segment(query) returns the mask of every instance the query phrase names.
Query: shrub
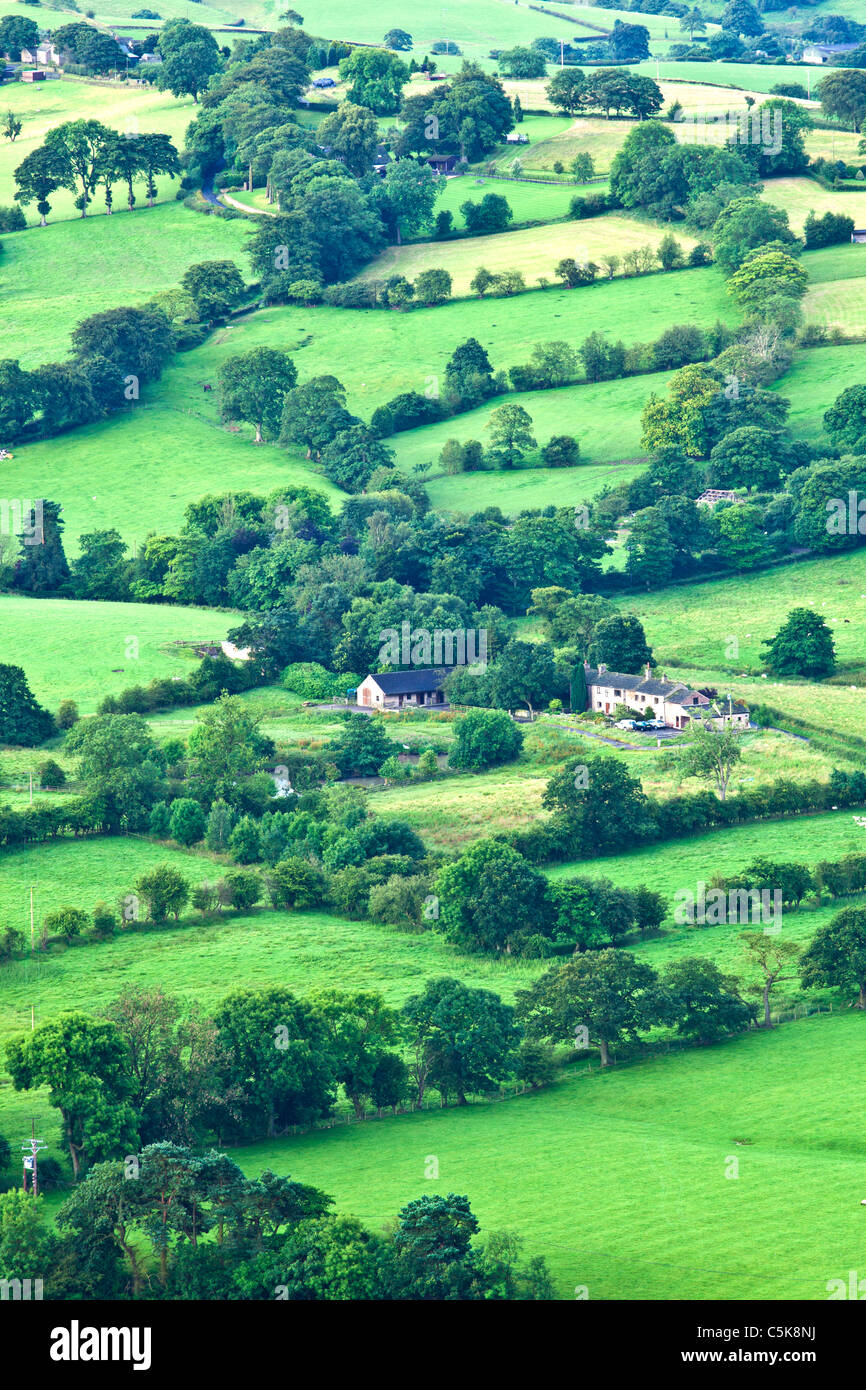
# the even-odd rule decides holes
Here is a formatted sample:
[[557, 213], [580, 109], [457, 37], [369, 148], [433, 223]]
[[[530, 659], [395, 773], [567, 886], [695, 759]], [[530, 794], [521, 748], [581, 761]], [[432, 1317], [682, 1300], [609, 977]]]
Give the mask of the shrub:
[[326, 897], [326, 886], [324, 876], [320, 870], [308, 860], [298, 856], [289, 856], [278, 863], [267, 876], [268, 891], [274, 907], [289, 910], [309, 910], [321, 907]]
[[67, 782], [66, 774], [62, 767], [53, 759], [47, 759], [38, 766], [40, 786], [47, 789], [63, 787]]
[[576, 465], [579, 461], [579, 444], [573, 437], [566, 435], [554, 435], [541, 450], [542, 459], [546, 467], [566, 467]]
[[149, 820], [149, 833], [160, 839], [166, 839], [170, 837], [171, 811], [167, 803], [163, 800], [156, 803], [151, 809]]
[[207, 824], [201, 804], [190, 798], [180, 798], [172, 804], [170, 819], [170, 834], [179, 844], [190, 846], [199, 842], [204, 838]]
[[70, 941], [87, 929], [90, 924], [90, 919], [87, 913], [82, 910], [66, 906], [47, 913], [43, 918], [42, 927], [43, 936], [59, 936]]
[[229, 836], [229, 846], [237, 863], [246, 864], [259, 861], [261, 857], [260, 831], [257, 823], [251, 816], [245, 815], [239, 820]]
[[79, 713], [77, 705], [75, 701], [71, 699], [67, 699], [62, 701], [58, 708], [56, 719], [57, 727], [62, 730], [67, 730], [72, 727], [79, 720]]

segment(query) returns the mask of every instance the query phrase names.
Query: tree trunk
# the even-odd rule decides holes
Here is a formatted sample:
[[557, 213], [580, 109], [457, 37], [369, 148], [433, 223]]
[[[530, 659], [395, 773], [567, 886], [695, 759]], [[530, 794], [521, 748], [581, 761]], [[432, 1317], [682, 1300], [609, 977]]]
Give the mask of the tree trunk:
[[860, 981], [859, 997], [857, 1007], [859, 1009], [866, 1009], [866, 981]]
[[607, 1040], [603, 1038], [599, 1040], [599, 1048], [601, 1061], [601, 1065], [604, 1067], [610, 1065], [610, 1058]]
[[767, 981], [765, 985], [763, 993], [764, 1005], [764, 1025], [767, 1029], [772, 1027], [770, 1011], [770, 996], [771, 982]]
[[465, 1106], [468, 1104], [466, 1096], [462, 1090], [458, 1090], [457, 1094], [458, 1096], [458, 1105]]
[[261, 424], [257, 422], [255, 428], [255, 443], [260, 445], [263, 441], [262, 436]]

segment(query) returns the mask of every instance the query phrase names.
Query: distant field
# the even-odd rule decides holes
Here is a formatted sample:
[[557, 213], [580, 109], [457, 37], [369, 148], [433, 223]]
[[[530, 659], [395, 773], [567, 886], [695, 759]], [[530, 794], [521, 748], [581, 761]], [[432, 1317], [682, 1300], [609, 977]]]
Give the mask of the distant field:
[[[519, 761], [483, 774], [455, 777], [439, 782], [398, 784], [376, 792], [370, 803], [378, 815], [408, 820], [430, 845], [456, 852], [481, 837], [527, 825], [547, 815], [540, 802], [548, 780], [557, 765], [532, 762], [533, 734], [546, 732], [550, 722], [560, 725], [576, 756], [579, 750], [606, 754], [616, 752], [596, 739], [583, 739], [577, 727], [565, 717], [551, 722], [545, 717], [526, 735], [526, 755]], [[787, 735], [767, 732], [745, 735], [742, 760], [732, 778], [731, 793], [765, 784], [783, 775], [796, 782], [813, 778], [828, 780], [833, 763], [830, 757]], [[617, 752], [648, 793], [669, 797], [675, 793], [675, 779], [666, 748], [657, 751], [650, 740], [636, 740], [645, 744], [645, 751]], [[698, 782], [684, 783], [686, 790], [698, 789]], [[609, 860], [600, 860], [603, 873]]]
[[[770, 93], [772, 87], [780, 83], [799, 83], [808, 88], [809, 81], [814, 85], [827, 70], [819, 66], [793, 65], [784, 66], [717, 62], [674, 62], [652, 58], [634, 66], [632, 70], [655, 79], [658, 71], [661, 81], [692, 82], [704, 85], [716, 84], [759, 93]], [[681, 41], [677, 21], [671, 21], [672, 41]], [[772, 23], [784, 23], [784, 16], [774, 11]], [[843, 6], [829, 6], [832, 13], [841, 13]], [[808, 11], [810, 22], [816, 8], [810, 5]]]
[[[541, 275], [553, 282], [555, 265], [562, 257], [573, 257], [579, 261], [593, 260], [600, 264], [603, 256], [614, 250], [621, 256], [624, 251], [644, 246], [658, 247], [667, 229], [648, 220], [640, 221], [621, 214], [611, 213], [577, 222], [571, 222], [449, 242], [416, 244], [389, 247], [356, 277], [360, 280], [381, 279], [393, 274], [402, 274], [413, 280], [420, 271], [433, 267], [445, 268], [451, 274], [455, 293], [468, 293], [471, 280], [479, 267], [483, 266], [494, 273], [506, 270], [519, 270], [531, 287]], [[677, 228], [677, 237], [686, 251], [696, 244], [696, 239]]]
[[69, 335], [76, 324], [90, 314], [122, 305], [139, 304], [158, 291], [177, 287], [187, 266], [208, 259], [232, 259], [246, 276], [249, 272], [246, 251], [248, 222], [201, 215], [173, 202], [150, 209], [140, 206], [132, 215], [124, 211], [65, 222], [3, 236], [3, 254], [0, 260], [0, 288], [3, 298], [0, 350], [4, 355], [19, 357], [25, 367], [62, 359], [69, 354]]
[[[620, 601], [623, 608], [640, 616], [658, 663], [674, 657], [678, 665], [736, 672], [765, 670], [762, 639], [772, 637], [792, 607], [810, 607], [824, 616], [833, 630], [839, 663], [864, 666], [863, 632], [866, 621], [866, 547], [852, 552], [805, 561], [769, 570], [700, 584], [667, 588], [642, 597], [633, 595]], [[771, 679], [764, 682], [766, 703], [774, 704]], [[735, 639], [738, 644], [737, 656], [726, 659], [726, 649]], [[836, 690], [827, 701], [832, 705]]]
[[809, 272], [809, 286], [803, 303], [806, 321], [831, 326], [837, 325], [848, 331], [866, 332], [866, 257], [861, 254], [863, 247], [858, 244], [846, 244], [806, 254], [803, 261], [804, 268]]
[[184, 412], [158, 403], [153, 409], [141, 405], [109, 420], [27, 446], [15, 446], [14, 461], [3, 463], [3, 481], [10, 497], [42, 496], [62, 503], [66, 522], [65, 545], [68, 554], [76, 553], [79, 534], [114, 526], [128, 543], [141, 543], [151, 530], [176, 532], [181, 526], [186, 505], [206, 493], [245, 489], [264, 494], [282, 484], [301, 483], [317, 488], [334, 500], [343, 495], [289, 451], [273, 446], [255, 447], [247, 436], [227, 432]]
[[[2, 594], [0, 598], [0, 661], [22, 665], [37, 699], [54, 709], [64, 697], [77, 700], [82, 713], [91, 713], [104, 695], [135, 685], [146, 684], [152, 679], [188, 675], [195, 655], [171, 650], [173, 641], [222, 641], [230, 627], [237, 625], [241, 615], [226, 611], [190, 607], [27, 598]], [[138, 656], [134, 656], [133, 638], [137, 643]]]
[[[193, 101], [189, 98], [178, 99], [151, 86], [139, 87], [91, 82], [73, 76], [38, 84], [13, 83], [4, 85], [2, 98], [4, 109], [14, 109], [23, 121], [23, 133], [13, 142], [3, 141], [0, 151], [0, 203], [11, 204], [15, 190], [13, 171], [31, 151], [41, 144], [48, 130], [61, 123], [83, 118], [96, 119], [119, 131], [161, 132], [169, 135], [180, 151], [184, 133], [194, 114]], [[66, 219], [81, 219], [74, 205], [75, 192], [59, 188], [49, 199], [52, 209], [48, 222]], [[173, 200], [179, 181], [163, 175], [156, 178], [160, 202]], [[98, 190], [87, 216], [99, 217], [105, 213], [102, 191]], [[143, 180], [134, 185], [138, 208], [146, 207], [146, 189]], [[125, 186], [118, 185], [114, 190], [116, 208], [125, 207]], [[38, 225], [39, 216], [33, 203], [24, 210], [30, 224]], [[61, 20], [53, 18], [49, 27], [58, 27]]]
[[[367, 418], [375, 407], [402, 391], [423, 392], [444, 381], [444, 365], [459, 343], [475, 336], [485, 348], [496, 371], [527, 360], [535, 343], [562, 338], [577, 347], [594, 329], [629, 343], [653, 339], [676, 323], [693, 322], [709, 327], [717, 318], [732, 325], [738, 321], [738, 312], [716, 267], [616, 280], [573, 291], [552, 285], [544, 291], [491, 300], [474, 298], [430, 309], [414, 309], [407, 314], [377, 310], [345, 310], [328, 307], [275, 306], [235, 321], [194, 351], [177, 356], [158, 386], [159, 397], [184, 410], [190, 408], [217, 422], [216, 393], [203, 394], [200, 383], [213, 381], [224, 357], [263, 345], [279, 347], [292, 355], [301, 378], [335, 370], [347, 389], [350, 408]], [[441, 264], [438, 242], [426, 249], [433, 265]], [[474, 237], [452, 245], [472, 248], [480, 240]], [[459, 433], [462, 417], [453, 423]]]
[[826, 440], [823, 429], [823, 415], [841, 392], [849, 386], [864, 383], [864, 349], [860, 344], [817, 349], [798, 355], [793, 367], [773, 388], [792, 402], [788, 424], [793, 434], [814, 441]]
[[[428, 491], [433, 507], [439, 510], [469, 513], [491, 506], [498, 506], [507, 515], [526, 509], [550, 505], [575, 505], [593, 498], [605, 484], [617, 485], [631, 480], [642, 468], [643, 464], [609, 466], [586, 466], [564, 469], [540, 468], [439, 476], [429, 481]], [[453, 435], [462, 437], [456, 427]], [[450, 422], [457, 427], [460, 419]]]
[[866, 212], [866, 195], [859, 195], [825, 189], [814, 180], [803, 177], [785, 177], [765, 181], [764, 199], [786, 210], [792, 230], [801, 234], [808, 213], [813, 209], [818, 216], [828, 211], [850, 215], [859, 223]]
[[[714, 1047], [691, 1049], [606, 1074], [575, 1067], [572, 1079], [542, 1093], [505, 1102], [417, 1114], [250, 1146], [234, 1154], [251, 1175], [269, 1167], [334, 1193], [338, 1207], [379, 1228], [406, 1202], [429, 1192], [466, 1192], [484, 1230], [511, 1228], [524, 1237], [526, 1256], [542, 1252], [550, 1263], [560, 1298], [574, 1299], [576, 1288], [587, 1288], [589, 1299], [827, 1299], [827, 1281], [858, 1267], [862, 1249], [862, 1150], [859, 1100], [863, 1085], [864, 1017], [848, 1013], [809, 1020]], [[439, 1157], [439, 1181], [424, 1179], [425, 1154]], [[732, 1155], [737, 1157], [739, 1181], [730, 1180]]]
[[467, 201], [477, 203], [487, 194], [492, 193], [505, 198], [512, 210], [514, 224], [532, 220], [552, 220], [567, 217], [571, 200], [577, 195], [583, 195], [597, 190], [598, 185], [590, 186], [571, 183], [558, 186], [468, 175], [446, 180], [444, 190], [435, 205], [434, 213], [450, 209], [454, 218], [454, 226], [459, 229], [465, 228], [465, 218], [459, 207]]
[[[714, 874], [734, 873], [758, 857], [811, 864], [866, 850], [866, 831], [856, 825], [851, 810], [812, 816], [792, 816], [722, 829], [635, 849], [631, 853], [554, 865], [546, 871], [553, 881], [575, 876], [608, 877], [621, 886], [636, 887], [641, 882], [673, 901], [676, 890], [693, 889], [699, 880], [709, 881]], [[703, 933], [688, 928], [687, 934], [697, 944]]]
[[[2, 967], [3, 1001], [0, 1005], [0, 1036], [28, 1024], [31, 999], [37, 1003], [37, 1022], [63, 1009], [80, 1008], [96, 1013], [129, 984], [161, 986], [183, 997], [212, 1007], [234, 988], [265, 988], [276, 980], [302, 995], [329, 987], [382, 991], [390, 1003], [399, 1003], [431, 977], [451, 973], [512, 998], [515, 987], [528, 984], [541, 969], [536, 962], [507, 963], [460, 955], [435, 933], [408, 934], [366, 922], [351, 922], [323, 913], [288, 914], [269, 910], [199, 926], [196, 922], [158, 932], [122, 933], [112, 941], [76, 948], [31, 965], [27, 961]], [[168, 861], [193, 881], [219, 878], [225, 866], [195, 854], [184, 854], [150, 842], [131, 839], [71, 843], [48, 847], [38, 866], [27, 855], [3, 857], [10, 881], [4, 889], [4, 920], [29, 932], [29, 885], [35, 870], [41, 910], [67, 901], [90, 909], [101, 896], [111, 902], [130, 887], [138, 875], [155, 864]], [[0, 1132], [4, 1132], [0, 1101]]]
[[[588, 464], [619, 460], [635, 460], [642, 457], [640, 447], [640, 415], [644, 402], [652, 390], [663, 394], [672, 373], [657, 373], [607, 382], [580, 385], [548, 391], [508, 394], [507, 403], [522, 405], [532, 417], [535, 437], [543, 445], [552, 434], [571, 434], [579, 441], [582, 456]], [[449, 420], [394, 436], [392, 442], [401, 467], [436, 459], [447, 438], [489, 440], [485, 432], [490, 415], [502, 404], [502, 398], [495, 398], [478, 409]], [[547, 500], [564, 506], [571, 501], [571, 489], [576, 481], [581, 494], [574, 501], [582, 500], [581, 468], [566, 470], [570, 480], [562, 484], [555, 475], [561, 470], [546, 471], [551, 489]], [[477, 490], [479, 496], [487, 497], [485, 473], [470, 475], [477, 483], [459, 481], [461, 496]], [[501, 477], [500, 487], [512, 491], [512, 477], [521, 482], [517, 470]], [[620, 481], [618, 472], [610, 481]]]

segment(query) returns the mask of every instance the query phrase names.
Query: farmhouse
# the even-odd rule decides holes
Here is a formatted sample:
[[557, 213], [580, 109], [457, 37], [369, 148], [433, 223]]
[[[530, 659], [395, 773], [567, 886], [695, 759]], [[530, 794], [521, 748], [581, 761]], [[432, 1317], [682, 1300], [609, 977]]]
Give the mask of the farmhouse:
[[506, 136], [506, 143], [513, 144], [524, 144], [529, 143], [529, 136], [523, 132], [511, 131]]
[[447, 155], [435, 155], [428, 158], [426, 162], [436, 173], [444, 175], [452, 173], [455, 168], [457, 160], [457, 156], [453, 154]]
[[816, 43], [811, 43], [804, 46], [802, 57], [804, 63], [824, 64], [832, 61], [837, 57], [851, 52], [862, 45], [855, 43], [836, 44]]
[[601, 662], [596, 670], [584, 662], [588, 701], [587, 709], [611, 715], [620, 704], [636, 710], [646, 718], [663, 721], [670, 728], [685, 729], [692, 720], [705, 719], [718, 727], [729, 725], [748, 727], [749, 709], [729, 695], [720, 700], [704, 692], [692, 689], [684, 683], [653, 677], [648, 662], [642, 676], [612, 672]]
[[707, 489], [696, 499], [695, 504], [698, 506], [707, 506], [711, 508], [715, 507], [720, 501], [728, 501], [734, 503], [742, 502], [742, 500], [735, 491], [723, 489]]
[[431, 668], [383, 674], [369, 674], [357, 688], [356, 697], [359, 707], [397, 709], [409, 706], [436, 706], [446, 709], [448, 704], [441, 686], [448, 673], [447, 668]]
[[866, 243], [866, 228], [862, 229], [855, 229], [851, 232], [851, 243], [862, 244]]
[[40, 42], [36, 49], [21, 49], [21, 62], [43, 66], [62, 66], [65, 59], [49, 39]]

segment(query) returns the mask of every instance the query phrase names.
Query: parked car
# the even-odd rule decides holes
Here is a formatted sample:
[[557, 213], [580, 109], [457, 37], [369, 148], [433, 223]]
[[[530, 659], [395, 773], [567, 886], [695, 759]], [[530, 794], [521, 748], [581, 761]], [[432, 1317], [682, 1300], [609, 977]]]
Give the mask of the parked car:
[[633, 731], [637, 726], [633, 719], [623, 719], [618, 721], [617, 721], [614, 727], [621, 730]]

